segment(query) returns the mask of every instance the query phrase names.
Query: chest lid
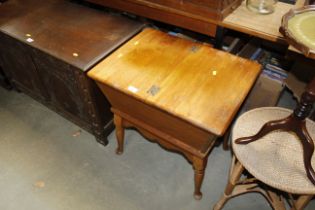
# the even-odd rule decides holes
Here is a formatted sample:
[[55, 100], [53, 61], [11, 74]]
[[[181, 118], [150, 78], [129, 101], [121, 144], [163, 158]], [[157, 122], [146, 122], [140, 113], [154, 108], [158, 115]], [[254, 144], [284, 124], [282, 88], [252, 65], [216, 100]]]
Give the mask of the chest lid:
[[260, 71], [260, 64], [214, 49], [207, 45], [175, 37], [159, 31], [151, 29], [146, 29], [121, 47], [89, 71], [88, 75], [98, 82], [109, 86], [123, 92], [151, 105], [187, 121], [217, 135], [221, 135], [224, 133], [257, 77]]
[[141, 30], [143, 24], [124, 17], [107, 13], [63, 0], [53, 2], [49, 5], [28, 13], [15, 19], [0, 27], [0, 30], [8, 35], [26, 43], [53, 56], [66, 62], [84, 71], [88, 70], [102, 58], [106, 56], [123, 43]]

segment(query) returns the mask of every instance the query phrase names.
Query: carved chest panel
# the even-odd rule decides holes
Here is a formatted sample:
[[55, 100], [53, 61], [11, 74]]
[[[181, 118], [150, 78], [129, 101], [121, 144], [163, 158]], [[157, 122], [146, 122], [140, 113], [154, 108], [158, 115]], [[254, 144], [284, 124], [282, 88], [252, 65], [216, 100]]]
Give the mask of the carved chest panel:
[[46, 6], [26, 11], [23, 16], [17, 17], [0, 27], [0, 63], [13, 85], [24, 92], [43, 103], [63, 116], [94, 134], [100, 142], [106, 144], [106, 137], [112, 129], [112, 115], [109, 109], [109, 104], [91, 79], [86, 76], [86, 72], [99, 61], [143, 28], [143, 24], [118, 16], [111, 15], [102, 11], [96, 10], [63, 0], [51, 0]]

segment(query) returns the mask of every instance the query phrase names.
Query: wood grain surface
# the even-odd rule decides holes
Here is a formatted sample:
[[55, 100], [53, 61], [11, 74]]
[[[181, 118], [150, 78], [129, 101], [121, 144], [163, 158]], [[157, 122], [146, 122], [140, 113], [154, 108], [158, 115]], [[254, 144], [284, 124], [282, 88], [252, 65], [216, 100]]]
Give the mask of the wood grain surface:
[[222, 21], [222, 26], [238, 31], [252, 35], [257, 37], [271, 41], [284, 43], [286, 42], [284, 38], [279, 31], [281, 23], [282, 16], [290, 10], [290, 9], [303, 6], [304, 4], [304, 0], [298, 0], [295, 5], [288, 4], [280, 2], [277, 2], [275, 6], [275, 10], [272, 14], [264, 15], [258, 14], [247, 9], [245, 1], [243, 1], [240, 7], [235, 10]]
[[239, 6], [242, 0], [193, 0], [144, 0], [87, 0], [87, 1], [123, 11], [126, 11], [141, 16], [156, 20], [188, 29], [197, 32], [212, 36], [215, 36], [216, 30], [216, 23], [220, 21], [236, 8]]
[[158, 108], [205, 130], [219, 136], [223, 135], [241, 104], [247, 95], [260, 71], [260, 64], [220, 51], [214, 49], [207, 45], [178, 38], [153, 29], [146, 29], [97, 65], [92, 70], [88, 72], [88, 75], [97, 81], [119, 90], [140, 100], [141, 101]]
[[[49, 0], [51, 3], [44, 7], [37, 8], [26, 14], [13, 19], [8, 23], [0, 27], [0, 31], [20, 41], [39, 49], [76, 67], [85, 71], [87, 70], [97, 62], [123, 43], [136, 33], [141, 30], [144, 24], [120, 16], [114, 15], [80, 5], [76, 3], [62, 0]], [[42, 2], [37, 0], [31, 0], [34, 2]]]

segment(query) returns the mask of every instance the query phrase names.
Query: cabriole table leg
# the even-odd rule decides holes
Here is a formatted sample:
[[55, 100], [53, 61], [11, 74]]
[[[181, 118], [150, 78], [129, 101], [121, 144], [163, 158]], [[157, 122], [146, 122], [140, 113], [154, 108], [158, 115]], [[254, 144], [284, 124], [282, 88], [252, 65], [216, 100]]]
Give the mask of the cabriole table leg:
[[116, 136], [118, 147], [117, 145], [116, 153], [117, 155], [121, 155], [123, 153], [124, 141], [124, 134], [123, 121], [122, 117], [116, 114], [114, 114], [114, 121], [116, 132]]
[[194, 177], [195, 186], [194, 197], [196, 200], [200, 200], [202, 197], [201, 187], [204, 177], [205, 170], [207, 163], [207, 158], [203, 159], [195, 157], [193, 157], [193, 161]]

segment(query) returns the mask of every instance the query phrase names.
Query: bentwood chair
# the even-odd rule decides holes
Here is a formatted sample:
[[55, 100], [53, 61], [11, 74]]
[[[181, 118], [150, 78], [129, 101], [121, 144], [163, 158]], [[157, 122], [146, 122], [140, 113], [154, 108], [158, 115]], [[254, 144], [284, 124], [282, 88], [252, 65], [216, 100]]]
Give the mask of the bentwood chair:
[[[253, 109], [240, 116], [235, 123], [232, 132], [232, 137], [233, 159], [228, 182], [224, 194], [214, 208], [216, 210], [222, 209], [224, 205], [229, 199], [239, 195], [251, 192], [256, 192], [261, 193], [275, 210], [282, 210], [286, 209], [285, 200], [287, 200], [292, 209], [300, 210], [305, 207], [315, 194], [315, 174], [312, 165], [315, 166], [314, 148], [315, 130], [315, 123], [307, 118], [312, 109], [312, 105], [315, 100], [315, 78], [307, 87], [306, 91], [302, 94], [300, 102], [294, 111], [278, 107], [269, 107]], [[284, 194], [288, 196], [281, 196]]]

